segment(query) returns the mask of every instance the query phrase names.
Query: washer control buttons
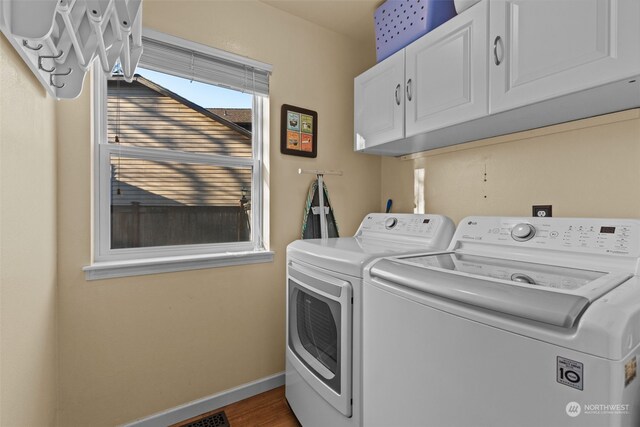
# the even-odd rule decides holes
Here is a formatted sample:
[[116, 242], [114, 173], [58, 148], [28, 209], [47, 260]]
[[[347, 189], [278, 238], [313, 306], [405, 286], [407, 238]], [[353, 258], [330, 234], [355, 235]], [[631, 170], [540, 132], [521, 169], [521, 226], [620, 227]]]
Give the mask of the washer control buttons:
[[385, 219], [385, 228], [387, 229], [391, 229], [395, 227], [396, 226], [398, 222], [397, 218], [393, 217], [392, 217]]
[[519, 241], [525, 241], [529, 240], [535, 236], [536, 230], [531, 224], [521, 223], [514, 226], [511, 231], [511, 235], [514, 240]]

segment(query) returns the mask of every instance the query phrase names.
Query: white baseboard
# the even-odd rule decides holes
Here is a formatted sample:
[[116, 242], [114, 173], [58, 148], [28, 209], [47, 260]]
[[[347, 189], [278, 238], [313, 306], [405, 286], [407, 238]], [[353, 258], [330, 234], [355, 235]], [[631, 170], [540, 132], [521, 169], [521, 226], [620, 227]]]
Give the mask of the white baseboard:
[[222, 392], [214, 395], [193, 401], [130, 423], [125, 424], [121, 427], [165, 427], [196, 416], [222, 407], [270, 390], [285, 384], [285, 373], [283, 372], [248, 383]]

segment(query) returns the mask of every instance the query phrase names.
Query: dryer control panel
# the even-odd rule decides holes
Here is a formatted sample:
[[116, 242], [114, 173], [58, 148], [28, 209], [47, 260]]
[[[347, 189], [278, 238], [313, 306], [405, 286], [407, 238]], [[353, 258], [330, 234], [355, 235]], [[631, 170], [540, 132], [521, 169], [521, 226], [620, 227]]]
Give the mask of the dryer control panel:
[[358, 234], [370, 232], [397, 234], [430, 234], [438, 225], [440, 218], [427, 215], [401, 214], [384, 214], [377, 213], [367, 215], [363, 220], [360, 226]]
[[638, 256], [640, 248], [640, 221], [631, 219], [551, 218], [507, 217], [469, 217], [460, 222], [453, 241], [491, 243], [521, 247], [536, 247], [552, 250], [583, 252], [612, 255]]
[[365, 216], [355, 236], [365, 236], [369, 235], [376, 236], [384, 235], [387, 238], [395, 236], [401, 236], [421, 238], [433, 237], [445, 231], [452, 231], [454, 226], [450, 219], [440, 215], [422, 214], [396, 214], [372, 213]]

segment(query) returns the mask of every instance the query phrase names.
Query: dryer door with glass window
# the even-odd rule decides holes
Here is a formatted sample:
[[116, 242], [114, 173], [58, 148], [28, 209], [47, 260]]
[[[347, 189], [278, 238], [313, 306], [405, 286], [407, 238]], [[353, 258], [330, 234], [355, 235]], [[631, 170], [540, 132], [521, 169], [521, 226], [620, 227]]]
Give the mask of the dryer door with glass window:
[[287, 356], [295, 368], [310, 386], [314, 388], [329, 403], [346, 416], [351, 416], [351, 330], [352, 306], [351, 302], [352, 288], [349, 282], [327, 275], [324, 272], [290, 262], [288, 269], [288, 294]]

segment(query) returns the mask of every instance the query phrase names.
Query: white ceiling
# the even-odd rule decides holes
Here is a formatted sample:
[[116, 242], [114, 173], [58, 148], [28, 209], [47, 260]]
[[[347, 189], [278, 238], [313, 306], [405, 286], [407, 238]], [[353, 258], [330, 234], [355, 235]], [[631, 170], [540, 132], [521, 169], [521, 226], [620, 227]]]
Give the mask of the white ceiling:
[[376, 9], [384, 0], [261, 0], [262, 2], [316, 24], [361, 42], [371, 42], [375, 39], [374, 32], [374, 23], [373, 16]]

